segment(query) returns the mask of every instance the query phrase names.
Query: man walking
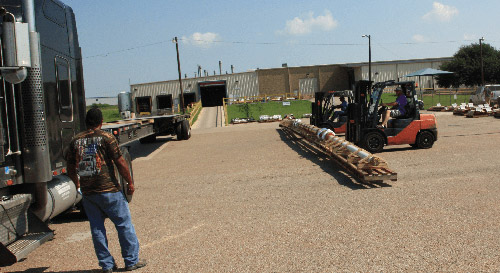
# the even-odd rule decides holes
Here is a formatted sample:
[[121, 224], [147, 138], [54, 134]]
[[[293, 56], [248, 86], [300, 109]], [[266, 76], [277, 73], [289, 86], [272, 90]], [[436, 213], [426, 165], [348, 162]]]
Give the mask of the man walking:
[[93, 108], [88, 111], [85, 119], [87, 130], [80, 133], [73, 138], [66, 156], [68, 171], [68, 175], [80, 190], [83, 196], [82, 202], [90, 223], [91, 230], [94, 247], [102, 272], [112, 272], [118, 268], [109, 250], [104, 221], [107, 216], [114, 224], [117, 230], [122, 254], [125, 264], [125, 270], [130, 271], [146, 266], [146, 262], [139, 259], [139, 244], [131, 218], [129, 207], [124, 195], [120, 190], [120, 186], [115, 173], [115, 164], [119, 173], [128, 183], [127, 193], [131, 196], [134, 192], [134, 184], [127, 163], [123, 157], [115, 137], [101, 129], [103, 119], [101, 109]]

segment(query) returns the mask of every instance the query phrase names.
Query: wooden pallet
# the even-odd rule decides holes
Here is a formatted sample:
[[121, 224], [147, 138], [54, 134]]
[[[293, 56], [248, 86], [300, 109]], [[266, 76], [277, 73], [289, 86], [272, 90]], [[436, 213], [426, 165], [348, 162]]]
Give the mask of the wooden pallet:
[[[316, 147], [329, 156], [332, 160], [355, 176], [357, 178], [363, 182], [381, 182], [385, 180], [397, 181], [397, 173], [390, 169], [386, 161], [379, 157], [372, 155], [363, 159], [357, 154], [360, 152], [369, 153], [363, 149], [359, 148], [356, 152], [352, 152], [345, 148], [342, 142], [337, 142], [329, 140], [322, 140], [317, 137], [315, 133], [307, 129], [291, 125], [293, 122], [286, 120], [279, 124], [281, 128], [290, 132], [296, 135], [302, 136], [304, 140]], [[313, 126], [312, 125], [316, 130], [320, 128]], [[349, 145], [354, 146], [351, 142]]]

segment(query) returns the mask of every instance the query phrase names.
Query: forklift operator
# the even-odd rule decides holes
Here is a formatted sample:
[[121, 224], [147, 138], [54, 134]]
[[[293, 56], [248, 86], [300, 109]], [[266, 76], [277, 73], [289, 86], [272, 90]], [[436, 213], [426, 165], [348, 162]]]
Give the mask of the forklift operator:
[[395, 109], [386, 109], [383, 114], [383, 119], [382, 124], [377, 126], [377, 127], [382, 128], [387, 128], [387, 124], [390, 117], [396, 118], [405, 115], [405, 107], [407, 103], [406, 97], [402, 90], [402, 88], [398, 86], [395, 90], [396, 92], [397, 98], [395, 102], [389, 103], [382, 103], [381, 106], [391, 106]]
[[344, 96], [340, 96], [340, 104], [334, 107], [335, 108], [339, 108], [342, 110], [338, 111], [336, 111], [334, 112], [333, 121], [341, 116], [345, 115], [345, 113], [347, 109], [347, 105], [348, 105], [346, 101]]

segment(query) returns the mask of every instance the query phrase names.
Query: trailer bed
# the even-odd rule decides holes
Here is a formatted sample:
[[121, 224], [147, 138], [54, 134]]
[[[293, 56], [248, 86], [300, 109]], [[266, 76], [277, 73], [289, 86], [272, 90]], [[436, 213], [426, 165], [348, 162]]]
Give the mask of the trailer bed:
[[117, 139], [120, 146], [126, 145], [134, 141], [147, 138], [155, 137], [159, 135], [171, 135], [175, 134], [175, 129], [178, 124], [187, 118], [187, 115], [175, 114], [171, 115], [151, 116], [120, 120], [116, 121], [103, 123], [102, 130], [106, 131], [114, 135]]

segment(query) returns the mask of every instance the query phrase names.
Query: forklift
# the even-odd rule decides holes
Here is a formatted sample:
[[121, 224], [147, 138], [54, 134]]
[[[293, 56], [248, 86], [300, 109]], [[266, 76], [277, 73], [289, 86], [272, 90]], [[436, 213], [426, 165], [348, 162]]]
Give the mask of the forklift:
[[327, 93], [323, 92], [315, 92], [315, 100], [312, 104], [312, 115], [310, 119], [310, 124], [321, 128], [325, 128], [330, 129], [336, 133], [334, 134], [346, 134], [347, 115], [347, 110], [344, 115], [339, 116], [337, 121], [333, 121], [333, 114], [335, 109], [339, 107], [334, 104], [334, 97], [345, 97], [348, 104], [352, 102], [353, 95], [352, 90], [345, 90], [343, 91], [331, 91]]
[[[348, 105], [347, 114], [348, 121], [346, 135], [346, 140], [350, 141], [372, 153], [377, 153], [382, 151], [385, 145], [399, 145], [408, 144], [413, 147], [417, 148], [426, 149], [431, 148], [437, 139], [437, 126], [435, 114], [419, 114], [419, 103], [415, 88], [415, 83], [412, 81], [400, 82], [390, 81], [375, 83], [372, 89], [370, 81], [357, 81], [354, 93], [354, 102]], [[402, 117], [393, 118], [389, 121], [386, 128], [378, 128], [382, 115], [387, 107], [378, 108], [381, 102], [381, 95], [386, 87], [399, 87], [402, 89], [407, 99], [407, 104], [405, 107], [405, 113]]]

